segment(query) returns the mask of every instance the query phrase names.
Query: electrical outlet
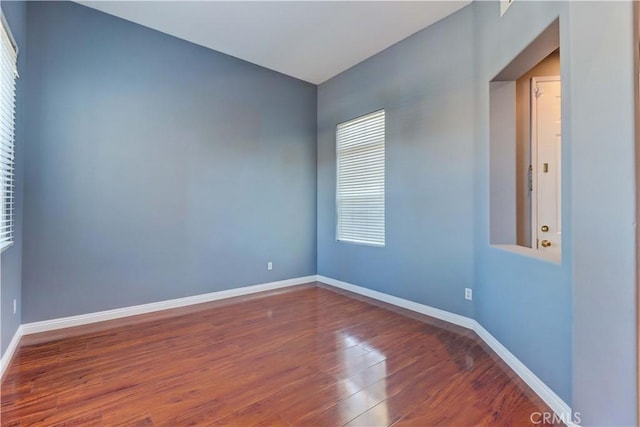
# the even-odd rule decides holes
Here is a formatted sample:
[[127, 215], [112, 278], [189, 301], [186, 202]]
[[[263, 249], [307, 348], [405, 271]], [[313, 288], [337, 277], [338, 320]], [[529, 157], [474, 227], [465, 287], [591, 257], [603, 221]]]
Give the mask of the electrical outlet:
[[472, 300], [472, 289], [468, 288], [465, 288], [465, 299], [468, 300]]
[[15, 299], [13, 299], [13, 314], [16, 314], [17, 310], [17, 300]]
[[267, 261], [267, 270], [271, 271], [273, 268], [273, 264], [270, 260], [268, 263]]

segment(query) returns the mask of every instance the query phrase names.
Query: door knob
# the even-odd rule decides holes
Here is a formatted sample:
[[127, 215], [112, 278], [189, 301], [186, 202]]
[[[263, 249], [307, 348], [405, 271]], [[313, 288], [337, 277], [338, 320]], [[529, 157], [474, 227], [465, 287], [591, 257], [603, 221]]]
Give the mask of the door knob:
[[545, 239], [541, 241], [541, 246], [547, 248], [545, 247], [549, 247], [551, 246], [551, 242], [550, 241]]

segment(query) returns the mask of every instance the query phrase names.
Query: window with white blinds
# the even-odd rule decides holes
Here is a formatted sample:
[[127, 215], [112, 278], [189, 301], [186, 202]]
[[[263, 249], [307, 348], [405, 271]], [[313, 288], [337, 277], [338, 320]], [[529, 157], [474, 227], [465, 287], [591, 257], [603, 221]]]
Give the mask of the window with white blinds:
[[14, 163], [15, 85], [17, 75], [17, 50], [3, 16], [2, 18], [0, 48], [0, 203], [0, 251], [13, 243], [14, 235]]
[[361, 244], [384, 246], [385, 242], [385, 111], [381, 110], [338, 125], [336, 129], [337, 175], [336, 201], [337, 211], [337, 240]]

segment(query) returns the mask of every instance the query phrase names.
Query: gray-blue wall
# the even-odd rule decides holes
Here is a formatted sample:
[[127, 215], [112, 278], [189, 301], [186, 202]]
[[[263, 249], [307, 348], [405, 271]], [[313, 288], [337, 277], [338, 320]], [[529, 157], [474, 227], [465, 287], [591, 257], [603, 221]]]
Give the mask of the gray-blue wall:
[[[24, 5], [2, 4], [20, 44], [28, 42], [29, 50], [18, 92], [18, 178], [24, 161], [23, 317], [26, 322], [113, 308], [317, 273], [475, 318], [580, 414], [583, 425], [636, 425], [635, 218], [632, 7], [630, 2], [515, 2], [501, 19], [498, 2], [477, 2], [317, 87], [316, 87], [71, 3], [30, 3], [27, 7], [28, 40], [24, 40]], [[563, 91], [563, 263], [556, 265], [489, 246], [489, 80], [555, 18], [560, 17]], [[387, 244], [383, 249], [335, 242], [335, 124], [380, 108], [387, 110]], [[2, 350], [6, 347], [21, 318], [8, 316], [13, 294], [20, 298], [20, 242], [2, 255]], [[474, 287], [474, 303], [463, 300], [463, 287]], [[274, 261], [274, 272], [264, 269], [267, 260]]]
[[[465, 9], [399, 43], [319, 86], [318, 91], [318, 270], [319, 274], [472, 317], [474, 305], [463, 298], [465, 286], [473, 288], [474, 259], [473, 221], [474, 215], [473, 182], [474, 149], [473, 84], [473, 8]], [[381, 108], [386, 110], [386, 182], [385, 187], [386, 247], [372, 247], [336, 241], [335, 189], [336, 181], [335, 152], [335, 127], [339, 123]]]
[[[28, 2], [28, 51], [27, 136], [24, 175], [23, 321], [28, 322], [73, 315], [309, 275], [316, 273], [316, 170], [316, 90], [315, 86], [70, 2]], [[273, 261], [274, 271], [266, 271], [266, 261]]]
[[569, 83], [572, 76], [569, 72], [570, 53], [566, 45], [567, 40], [569, 3], [565, 2], [515, 2], [501, 19], [498, 3], [479, 3], [475, 6], [476, 35], [475, 39], [476, 149], [475, 179], [476, 197], [476, 288], [475, 299], [476, 319], [482, 325], [571, 406], [572, 358], [572, 300], [570, 275], [572, 262], [571, 225], [569, 218], [571, 196], [570, 185], [571, 155], [563, 156], [563, 231], [562, 264], [556, 264], [539, 259], [512, 253], [489, 245], [489, 103], [489, 81], [556, 19], [560, 17], [560, 40], [563, 111], [563, 153], [567, 153], [573, 141], [567, 131], [571, 123]]
[[571, 96], [571, 218], [573, 233], [573, 401], [575, 409], [583, 413], [584, 425], [639, 425], [636, 418], [637, 398], [636, 294], [635, 203], [637, 195], [635, 172], [634, 96], [634, 50], [632, 2], [571, 2], [569, 34], [571, 85], [569, 89]]
[[[320, 85], [318, 91], [318, 273], [475, 318], [575, 410], [581, 412], [582, 425], [636, 425], [635, 222], [633, 47], [632, 2], [515, 2], [501, 19], [498, 2], [476, 2], [472, 5]], [[560, 18], [563, 94], [563, 261], [558, 265], [489, 246], [489, 81], [556, 18]], [[387, 246], [381, 249], [335, 242], [335, 174], [334, 125], [378, 108], [387, 109]], [[474, 287], [474, 305], [464, 302], [462, 287]]]
[[[0, 269], [1, 273], [0, 282], [0, 320], [1, 324], [0, 333], [0, 354], [3, 354], [21, 323], [22, 245], [22, 208], [23, 204], [22, 189], [23, 185], [22, 174], [25, 137], [24, 117], [25, 78], [19, 78], [16, 84], [15, 160], [15, 206], [14, 217], [15, 225], [14, 244], [3, 252], [0, 257]], [[18, 62], [18, 69], [21, 74], [26, 68], [26, 3], [22, 2], [2, 1], [0, 5], [19, 49]], [[13, 299], [16, 299], [16, 314], [13, 313]]]
[[[478, 2], [476, 9], [476, 107], [477, 140], [476, 175], [476, 319], [579, 413], [583, 425], [601, 426], [606, 425], [626, 426], [637, 425], [635, 281], [636, 267], [635, 240], [635, 210], [633, 30], [632, 2], [515, 2], [503, 18], [499, 18], [497, 4]], [[558, 16], [560, 20], [560, 40], [563, 107], [563, 227], [562, 265], [557, 265], [510, 253], [488, 246], [488, 188], [487, 165], [488, 139], [488, 95], [486, 81], [492, 77]]]

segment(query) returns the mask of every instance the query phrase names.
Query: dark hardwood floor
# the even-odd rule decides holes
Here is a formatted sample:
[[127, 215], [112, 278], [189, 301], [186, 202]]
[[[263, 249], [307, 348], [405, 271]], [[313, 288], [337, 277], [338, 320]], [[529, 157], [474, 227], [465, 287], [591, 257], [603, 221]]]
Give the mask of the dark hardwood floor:
[[1, 410], [2, 426], [168, 426], [201, 425], [267, 426], [420, 426], [531, 425], [531, 413], [551, 411], [527, 386], [470, 331], [434, 319], [320, 285], [314, 284], [24, 337], [2, 383]]

